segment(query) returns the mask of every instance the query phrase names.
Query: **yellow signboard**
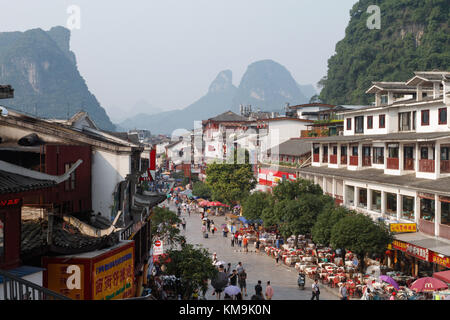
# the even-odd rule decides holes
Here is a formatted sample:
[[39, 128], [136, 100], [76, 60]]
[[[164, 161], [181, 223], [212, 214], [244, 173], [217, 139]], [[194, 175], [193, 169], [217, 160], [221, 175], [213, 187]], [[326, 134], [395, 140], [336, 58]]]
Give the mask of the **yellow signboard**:
[[48, 283], [47, 288], [75, 300], [84, 300], [84, 264], [47, 264]]
[[390, 231], [393, 232], [401, 233], [412, 232], [417, 232], [417, 230], [416, 223], [391, 223], [390, 226]]
[[94, 264], [93, 273], [92, 289], [93, 295], [93, 300], [104, 300], [123, 299], [133, 296], [134, 263], [133, 247], [131, 247], [118, 253], [100, 261]]

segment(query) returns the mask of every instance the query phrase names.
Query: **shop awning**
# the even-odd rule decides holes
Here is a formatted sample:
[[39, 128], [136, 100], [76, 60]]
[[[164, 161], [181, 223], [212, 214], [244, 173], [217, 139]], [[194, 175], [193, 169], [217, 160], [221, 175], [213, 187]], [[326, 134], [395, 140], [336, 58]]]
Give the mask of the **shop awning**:
[[450, 256], [450, 243], [448, 242], [441, 241], [426, 235], [420, 232], [412, 233], [397, 234], [393, 237], [398, 240], [418, 246], [424, 248], [426, 248], [432, 251], [442, 254], [446, 256]]
[[433, 278], [434, 277], [438, 279], [447, 283], [450, 283], [450, 270], [446, 270], [448, 271], [437, 272], [433, 274]]

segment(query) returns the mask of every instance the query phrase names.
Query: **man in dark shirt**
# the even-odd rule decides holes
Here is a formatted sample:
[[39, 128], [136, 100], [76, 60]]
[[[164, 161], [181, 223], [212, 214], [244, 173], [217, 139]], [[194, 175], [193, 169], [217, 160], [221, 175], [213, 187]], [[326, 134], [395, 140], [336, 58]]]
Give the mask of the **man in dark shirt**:
[[236, 270], [234, 269], [232, 273], [229, 277], [230, 283], [230, 285], [236, 286], [237, 285], [238, 275]]
[[261, 283], [262, 283], [261, 280], [258, 280], [258, 284], [255, 287], [255, 295], [259, 297], [261, 298], [259, 299], [264, 299], [262, 293], [263, 289]]

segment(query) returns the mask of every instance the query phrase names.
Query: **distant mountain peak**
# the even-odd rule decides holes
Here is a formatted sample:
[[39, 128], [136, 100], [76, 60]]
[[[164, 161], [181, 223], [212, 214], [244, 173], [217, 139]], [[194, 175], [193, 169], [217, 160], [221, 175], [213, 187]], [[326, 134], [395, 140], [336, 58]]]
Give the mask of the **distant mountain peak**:
[[249, 65], [240, 83], [237, 94], [233, 100], [233, 109], [236, 111], [240, 104], [251, 105], [258, 107], [264, 110], [274, 110], [284, 106], [286, 102], [293, 104], [299, 104], [308, 102], [308, 98], [303, 94], [301, 89], [288, 70], [284, 66], [273, 60], [267, 59], [254, 62]]
[[235, 87], [232, 83], [232, 71], [230, 70], [226, 70], [222, 71], [217, 75], [215, 79], [210, 85], [208, 92], [209, 93], [223, 92], [228, 90], [232, 87]]

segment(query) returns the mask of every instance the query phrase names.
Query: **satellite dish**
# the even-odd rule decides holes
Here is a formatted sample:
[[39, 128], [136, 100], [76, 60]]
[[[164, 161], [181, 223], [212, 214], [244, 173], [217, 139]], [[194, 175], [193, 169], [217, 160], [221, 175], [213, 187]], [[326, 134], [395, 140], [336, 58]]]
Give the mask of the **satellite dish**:
[[4, 117], [8, 116], [8, 111], [4, 106], [0, 106], [0, 115], [2, 116], [6, 116]]

